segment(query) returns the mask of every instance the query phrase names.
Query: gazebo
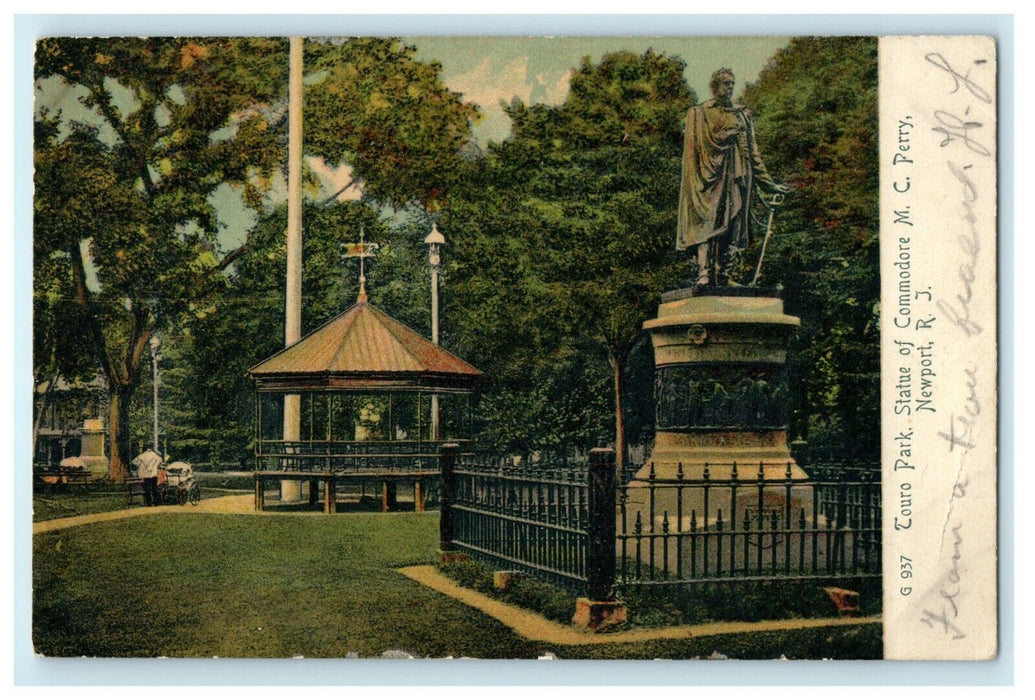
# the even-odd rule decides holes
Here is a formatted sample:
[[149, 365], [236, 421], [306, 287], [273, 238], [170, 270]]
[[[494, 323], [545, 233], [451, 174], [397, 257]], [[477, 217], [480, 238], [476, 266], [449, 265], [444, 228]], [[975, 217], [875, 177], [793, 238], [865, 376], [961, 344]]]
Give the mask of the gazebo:
[[[307, 336], [247, 370], [256, 390], [254, 433], [256, 468], [256, 509], [263, 509], [266, 480], [300, 480], [309, 483], [309, 503], [316, 504], [320, 483], [324, 485], [324, 512], [335, 512], [337, 485], [358, 486], [362, 495], [370, 484], [380, 487], [382, 510], [394, 507], [398, 485], [413, 485], [414, 509], [422, 511], [427, 494], [425, 484], [438, 476], [438, 457], [441, 443], [454, 442], [469, 446], [473, 432], [473, 393], [484, 383], [483, 373], [368, 303], [362, 290], [358, 302]], [[296, 394], [300, 403], [299, 440], [283, 440], [283, 398]]]

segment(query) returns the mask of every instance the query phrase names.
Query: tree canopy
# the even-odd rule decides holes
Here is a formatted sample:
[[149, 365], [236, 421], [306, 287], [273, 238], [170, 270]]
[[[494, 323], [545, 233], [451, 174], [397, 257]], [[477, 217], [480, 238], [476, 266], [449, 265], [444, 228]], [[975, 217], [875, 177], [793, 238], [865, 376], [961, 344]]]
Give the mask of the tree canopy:
[[[248, 205], [265, 214], [275, 173], [282, 167], [287, 139], [285, 115], [287, 40], [252, 38], [128, 38], [106, 39], [52, 38], [39, 41], [36, 56], [37, 87], [55, 79], [74, 90], [89, 116], [88, 125], [42, 108], [37, 110], [34, 252], [37, 260], [64, 259], [71, 287], [83, 315], [80, 327], [109, 386], [110, 476], [122, 479], [129, 457], [128, 406], [139, 380], [139, 367], [151, 334], [206, 306], [227, 281], [223, 273], [247, 248], [224, 251], [219, 237], [223, 223], [213, 197], [218, 187], [234, 185]], [[448, 177], [433, 177], [448, 155], [457, 159], [476, 112], [439, 84], [436, 66], [417, 63], [411, 49], [393, 40], [356, 40], [343, 43], [312, 44], [311, 115], [310, 154], [322, 155], [333, 164], [350, 164], [368, 191], [393, 202], [428, 200], [446, 192]], [[352, 85], [348, 75], [375, 67], [377, 88]], [[394, 131], [385, 119], [384, 101], [392, 114], [406, 114]], [[341, 114], [348, 116], [357, 135], [342, 139]], [[422, 162], [424, 169], [409, 179], [401, 175]], [[412, 83], [426, 95], [413, 95], [404, 87]], [[413, 129], [424, 122], [438, 127]], [[402, 94], [388, 90], [403, 85]], [[399, 102], [410, 98], [408, 110]]]
[[642, 55], [625, 52], [605, 55], [597, 64], [586, 58], [571, 78], [571, 91], [563, 104], [526, 106], [517, 100], [505, 108], [513, 121], [513, 136], [491, 147], [453, 199], [444, 223], [455, 244], [450, 270], [453, 290], [447, 304], [468, 357], [485, 358], [497, 385], [485, 401], [499, 447], [524, 449], [565, 446], [585, 448], [612, 437], [622, 448], [624, 414], [621, 403], [625, 363], [640, 336], [640, 326], [655, 311], [661, 291], [675, 285], [680, 269], [672, 244], [675, 216], [670, 194], [678, 184], [682, 116], [695, 97], [683, 78], [684, 62], [649, 51]]
[[763, 272], [766, 281], [783, 283], [788, 311], [801, 317], [802, 324], [791, 353], [792, 432], [815, 442], [836, 442], [869, 457], [879, 454], [880, 422], [879, 339], [879, 181], [877, 143], [877, 43], [874, 38], [797, 38], [776, 54], [744, 96], [744, 102], [754, 111], [760, 145], [771, 171], [782, 174], [797, 186], [797, 192], [778, 213], [776, 228]]
[[417, 61], [415, 48], [392, 38], [369, 37], [306, 43], [306, 72], [313, 77], [305, 96], [304, 128], [305, 150], [335, 165], [348, 165], [368, 196], [383, 203], [400, 205], [415, 201], [432, 208], [440, 206], [462, 173], [462, 153], [470, 138], [471, 123], [479, 117], [478, 109], [441, 84], [439, 63]]
[[[383, 248], [367, 271], [371, 300], [419, 331], [428, 331], [428, 283], [424, 237], [434, 218], [447, 237], [442, 284], [442, 344], [485, 370], [493, 382], [480, 407], [486, 445], [499, 450], [582, 449], [613, 441], [621, 455], [626, 435], [644, 441], [653, 431], [652, 363], [642, 322], [655, 314], [661, 292], [685, 285], [691, 265], [674, 250], [684, 116], [698, 96], [685, 82], [682, 58], [620, 52], [582, 61], [572, 74], [569, 95], [561, 105], [506, 103], [513, 134], [481, 152], [468, 144], [477, 109], [442, 85], [438, 64], [416, 61], [414, 49], [394, 39], [313, 40], [306, 43], [305, 154], [348, 169], [364, 193], [360, 201], [310, 201], [305, 209], [303, 332], [313, 329], [356, 301], [355, 262], [343, 260], [343, 245], [364, 234]], [[38, 375], [100, 367], [110, 386], [113, 476], [127, 463], [128, 408], [151, 333], [163, 330], [168, 393], [184, 446], [205, 458], [235, 463], [247, 453], [253, 398], [243, 370], [282, 347], [286, 211], [270, 193], [285, 157], [287, 41], [265, 39], [45, 39], [38, 45], [36, 77], [72, 85], [93, 119], [84, 124], [45, 109], [37, 109], [34, 242], [34, 356]], [[863, 456], [879, 449], [879, 295], [877, 182], [876, 41], [858, 38], [799, 38], [777, 53], [744, 95], [769, 171], [798, 188], [777, 215], [761, 283], [784, 285], [787, 311], [803, 318], [791, 355], [792, 435], [816, 442], [849, 442]], [[243, 247], [226, 251], [214, 192], [229, 183], [259, 215]], [[53, 331], [68, 321], [84, 331], [71, 339]]]
[[[36, 142], [34, 242], [36, 258], [67, 257], [77, 300], [83, 315], [80, 327], [109, 386], [110, 477], [122, 479], [130, 457], [128, 438], [129, 405], [150, 336], [169, 319], [187, 310], [200, 295], [214, 290], [222, 264], [217, 258], [218, 215], [209, 197], [224, 182], [241, 186], [246, 200], [257, 205], [260, 198], [257, 182], [268, 179], [277, 161], [269, 140], [270, 124], [260, 107], [279, 95], [277, 60], [283, 41], [262, 39], [99, 39], [51, 38], [37, 43], [36, 80], [56, 78], [81, 92], [80, 103], [112, 133], [110, 137], [91, 127], [40, 111]], [[88, 270], [96, 276], [96, 287], [89, 282]], [[70, 132], [62, 139], [59, 122]]]

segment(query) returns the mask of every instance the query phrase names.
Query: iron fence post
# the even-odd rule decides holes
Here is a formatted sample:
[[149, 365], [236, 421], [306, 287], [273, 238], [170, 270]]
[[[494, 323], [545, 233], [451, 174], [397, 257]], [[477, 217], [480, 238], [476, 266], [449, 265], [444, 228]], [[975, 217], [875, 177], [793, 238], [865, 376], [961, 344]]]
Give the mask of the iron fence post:
[[458, 443], [446, 443], [441, 445], [439, 458], [441, 479], [440, 490], [440, 551], [445, 552], [453, 550], [454, 525], [452, 507], [456, 494], [455, 468], [459, 449]]
[[604, 448], [597, 448], [590, 451], [588, 475], [588, 498], [589, 520], [587, 524], [588, 539], [587, 586], [587, 597], [592, 601], [610, 601], [615, 580], [616, 489], [615, 450]]

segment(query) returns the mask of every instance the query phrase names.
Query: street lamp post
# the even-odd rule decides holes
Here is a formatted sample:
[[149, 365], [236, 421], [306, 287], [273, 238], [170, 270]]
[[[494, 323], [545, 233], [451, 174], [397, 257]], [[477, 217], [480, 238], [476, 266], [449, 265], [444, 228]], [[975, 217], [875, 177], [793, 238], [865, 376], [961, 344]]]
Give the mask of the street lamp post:
[[157, 335], [152, 335], [149, 342], [152, 359], [153, 371], [153, 444], [155, 452], [161, 455], [162, 453], [159, 447], [159, 418], [158, 395], [158, 357], [161, 341]]
[[[439, 279], [439, 274], [441, 266], [441, 250], [445, 243], [445, 239], [441, 232], [437, 229], [437, 225], [433, 223], [431, 231], [424, 241], [429, 247], [429, 261], [431, 272], [431, 323], [432, 341], [433, 345], [439, 345], [439, 301], [438, 297]], [[431, 440], [436, 442], [439, 438], [439, 406], [437, 393], [431, 395]]]

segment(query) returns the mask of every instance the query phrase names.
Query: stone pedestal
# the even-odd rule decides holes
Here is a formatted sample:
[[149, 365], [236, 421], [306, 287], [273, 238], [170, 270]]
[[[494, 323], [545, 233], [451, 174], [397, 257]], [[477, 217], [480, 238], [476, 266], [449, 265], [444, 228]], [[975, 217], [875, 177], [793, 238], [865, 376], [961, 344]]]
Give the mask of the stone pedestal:
[[577, 598], [576, 603], [576, 609], [572, 619], [572, 625], [578, 628], [586, 629], [597, 632], [624, 625], [628, 620], [628, 611], [623, 601], [594, 601], [587, 598]]
[[105, 431], [102, 419], [86, 419], [81, 430], [81, 445], [80, 454], [83, 464], [91, 473], [90, 479], [101, 479], [108, 473], [109, 462], [105, 452]]
[[[735, 508], [738, 519], [749, 513], [785, 511], [789, 496], [795, 519], [803, 507], [811, 506], [811, 490], [786, 487], [760, 489], [714, 485], [706, 489], [695, 486], [681, 491], [681, 504], [667, 489], [647, 489], [653, 473], [654, 483], [672, 480], [725, 482], [764, 479], [785, 482], [807, 479], [805, 472], [793, 461], [787, 441], [788, 412], [786, 362], [789, 339], [801, 321], [784, 313], [779, 291], [740, 287], [675, 290], [663, 295], [657, 317], [643, 324], [651, 334], [655, 357], [655, 393], [656, 427], [654, 448], [643, 468], [636, 475], [628, 495], [630, 508], [640, 514], [644, 530], [661, 532], [664, 511], [668, 510], [670, 530], [677, 530], [676, 515], [682, 515], [681, 531], [687, 531], [694, 516], [698, 528], [719, 518], [719, 509], [726, 524]], [[648, 507], [653, 500], [653, 521]]]
[[493, 572], [493, 585], [496, 590], [503, 591], [507, 589], [513, 582], [528, 577], [523, 571], [502, 570]]
[[458, 562], [465, 562], [470, 560], [471, 558], [468, 553], [454, 550], [445, 550], [439, 549], [438, 552], [440, 565], [445, 565]]

